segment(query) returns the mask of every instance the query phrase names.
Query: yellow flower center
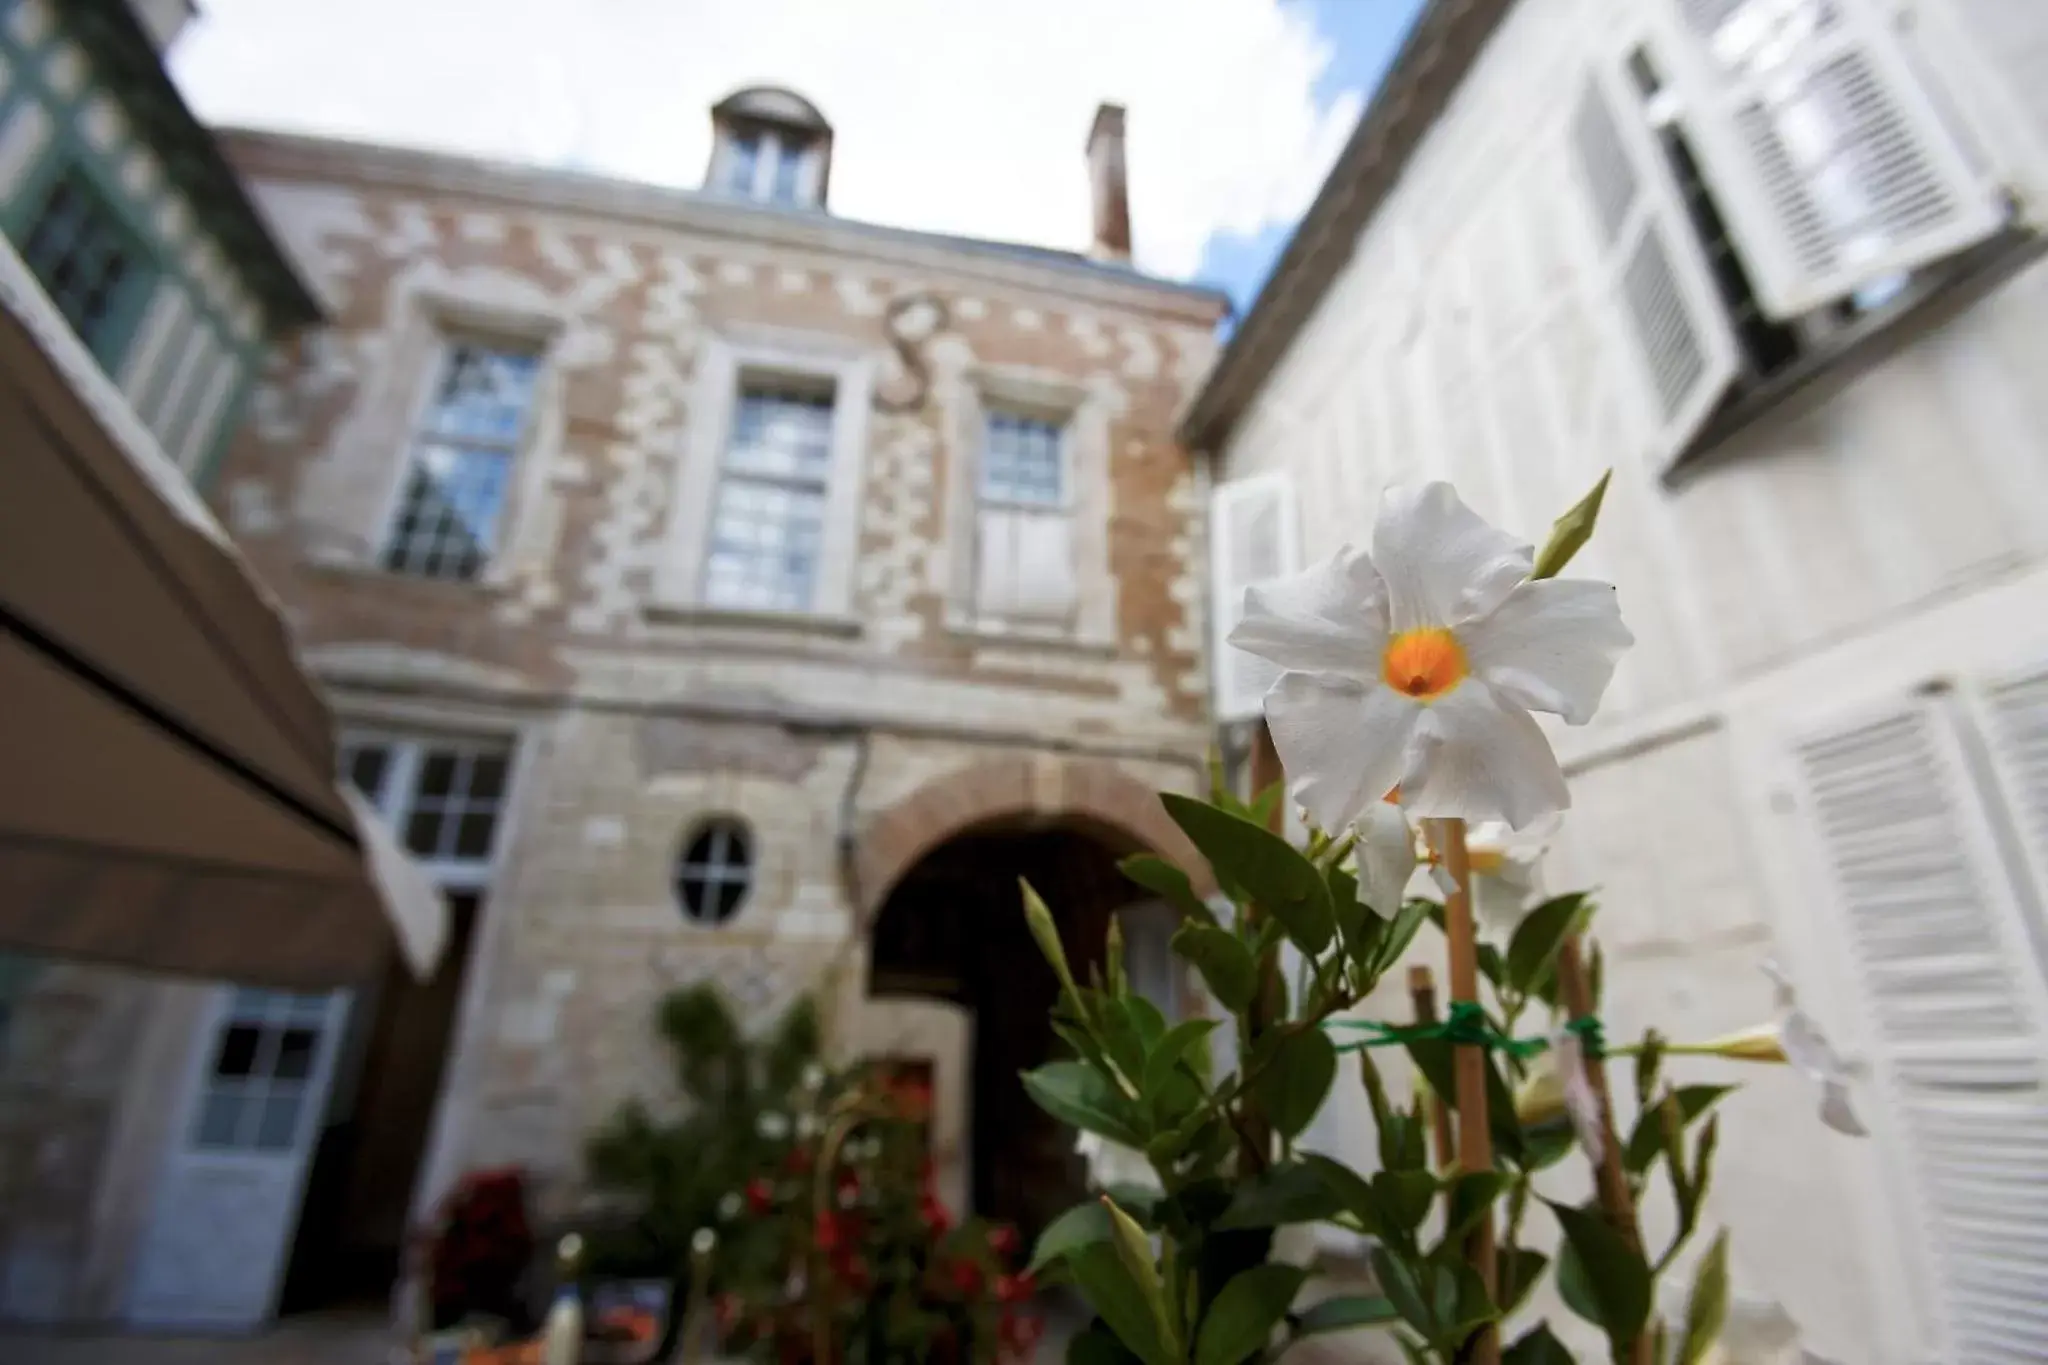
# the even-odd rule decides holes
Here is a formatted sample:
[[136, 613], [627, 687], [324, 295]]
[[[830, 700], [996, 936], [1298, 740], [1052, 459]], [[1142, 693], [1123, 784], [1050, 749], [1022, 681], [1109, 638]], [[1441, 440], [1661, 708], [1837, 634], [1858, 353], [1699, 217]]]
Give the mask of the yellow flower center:
[[1468, 675], [1469, 667], [1464, 650], [1450, 630], [1439, 627], [1425, 627], [1401, 632], [1390, 639], [1383, 658], [1383, 678], [1395, 690], [1419, 700], [1432, 700], [1452, 690]]
[[1472, 874], [1492, 876], [1500, 872], [1506, 861], [1504, 852], [1497, 849], [1475, 849], [1468, 852], [1468, 867]]

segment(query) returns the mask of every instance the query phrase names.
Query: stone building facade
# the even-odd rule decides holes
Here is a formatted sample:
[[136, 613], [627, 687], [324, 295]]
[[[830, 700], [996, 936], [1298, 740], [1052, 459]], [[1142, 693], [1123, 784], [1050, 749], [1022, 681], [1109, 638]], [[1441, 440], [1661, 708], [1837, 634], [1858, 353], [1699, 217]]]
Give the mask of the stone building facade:
[[[438, 977], [295, 1001], [184, 993], [148, 1031], [167, 1060], [125, 1100], [164, 1113], [162, 1140], [133, 1156], [133, 1197], [153, 1211], [100, 1259], [128, 1267], [128, 1294], [102, 1297], [100, 1315], [225, 1326], [387, 1285], [399, 1238], [465, 1168], [520, 1164], [551, 1203], [579, 1184], [582, 1140], [626, 1096], [668, 1093], [653, 1009], [680, 984], [715, 980], [754, 1023], [815, 992], [835, 1047], [908, 1053], [935, 1068], [949, 1192], [1030, 1216], [1031, 1193], [994, 1194], [977, 1152], [1062, 1175], [1062, 1154], [1005, 1149], [969, 1111], [1014, 1112], [983, 1078], [1008, 997], [983, 946], [1016, 938], [1016, 871], [1059, 881], [1085, 848], [1080, 946], [1130, 894], [1099, 875], [1108, 854], [1142, 848], [1191, 857], [1151, 793], [1194, 786], [1207, 745], [1201, 474], [1174, 440], [1173, 422], [1211, 362], [1222, 299], [1130, 269], [1119, 110], [1106, 109], [1089, 138], [1101, 233], [1088, 255], [878, 228], [828, 213], [831, 129], [805, 100], [766, 88], [724, 102], [705, 190], [679, 191], [409, 151], [245, 132], [224, 139], [260, 207], [321, 294], [332, 322], [266, 368], [209, 492], [223, 520], [280, 599], [340, 721], [344, 769], [448, 890], [457, 930]], [[324, 1108], [319, 1134], [265, 1149], [257, 1116], [239, 1166], [207, 1134], [293, 1086]], [[911, 884], [958, 923], [900, 933], [910, 958], [871, 963], [870, 934]], [[209, 1250], [193, 1232], [237, 1217], [233, 1246]]]

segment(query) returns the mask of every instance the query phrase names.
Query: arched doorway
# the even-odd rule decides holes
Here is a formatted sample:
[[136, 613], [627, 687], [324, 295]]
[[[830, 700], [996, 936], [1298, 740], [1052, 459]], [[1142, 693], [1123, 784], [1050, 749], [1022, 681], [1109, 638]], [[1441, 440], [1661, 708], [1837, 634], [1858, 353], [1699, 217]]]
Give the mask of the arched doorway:
[[880, 876], [870, 883], [869, 999], [938, 999], [972, 1014], [965, 1095], [934, 1095], [940, 1105], [965, 1103], [968, 1200], [974, 1212], [1034, 1231], [1086, 1195], [1083, 1165], [1074, 1153], [1074, 1135], [1031, 1102], [1018, 1076], [1060, 1052], [1049, 1018], [1058, 989], [1022, 915], [1020, 880], [1029, 881], [1052, 911], [1068, 958], [1083, 981], [1101, 961], [1111, 916], [1121, 917], [1133, 982], [1174, 1017], [1189, 1003], [1167, 943], [1174, 917], [1120, 872], [1116, 862], [1127, 853], [1152, 850], [1179, 863], [1205, 888], [1209, 874], [1148, 787], [1109, 764], [1040, 760], [1020, 771], [1008, 764], [980, 764], [919, 793], [874, 822], [863, 862]]

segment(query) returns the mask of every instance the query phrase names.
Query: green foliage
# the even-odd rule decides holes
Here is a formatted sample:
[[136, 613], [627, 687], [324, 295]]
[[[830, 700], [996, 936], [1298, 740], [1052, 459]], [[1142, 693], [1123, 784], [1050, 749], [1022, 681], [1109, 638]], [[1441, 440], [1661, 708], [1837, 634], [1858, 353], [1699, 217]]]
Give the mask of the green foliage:
[[632, 1212], [622, 1224], [594, 1229], [588, 1237], [591, 1269], [599, 1274], [680, 1277], [687, 1271], [689, 1241], [698, 1228], [715, 1225], [720, 1201], [781, 1155], [787, 1143], [762, 1136], [763, 1116], [773, 1111], [787, 1116], [789, 1098], [818, 1054], [818, 1022], [810, 1001], [798, 1002], [762, 1039], [747, 1039], [716, 987], [704, 984], [670, 993], [656, 1009], [657, 1035], [673, 1056], [673, 1073], [684, 1103], [680, 1118], [658, 1118], [639, 1100], [629, 1100], [586, 1141], [586, 1164], [592, 1186], [626, 1204]]
[[[1515, 1311], [1553, 1269], [1564, 1301], [1607, 1333], [1618, 1358], [1648, 1326], [1655, 1278], [1694, 1229], [1706, 1187], [1716, 1131], [1710, 1118], [1692, 1139], [1686, 1135], [1724, 1090], [1690, 1085], [1656, 1095], [1625, 1146], [1631, 1191], [1642, 1200], [1653, 1168], [1669, 1172], [1680, 1232], [1654, 1266], [1594, 1211], [1553, 1206], [1564, 1237], [1557, 1260], [1520, 1243], [1532, 1174], [1567, 1157], [1577, 1140], [1563, 1120], [1524, 1128], [1512, 1098], [1542, 1054], [1547, 1031], [1516, 1023], [1537, 1006], [1559, 1027], [1557, 964], [1566, 941], [1584, 933], [1594, 907], [1583, 892], [1553, 897], [1528, 914], [1504, 945], [1483, 944], [1476, 955], [1485, 997], [1434, 1036], [1365, 1034], [1365, 1047], [1398, 1041], [1428, 1088], [1411, 1106], [1391, 1103], [1370, 1049], [1355, 1055], [1378, 1137], [1378, 1160], [1366, 1175], [1335, 1155], [1293, 1149], [1346, 1068], [1324, 1025], [1370, 995], [1444, 909], [1422, 897], [1379, 911], [1359, 904], [1352, 841], [1315, 832], [1300, 849], [1267, 828], [1278, 787], [1248, 805], [1217, 786], [1207, 802], [1166, 795], [1165, 808], [1213, 868], [1231, 913], [1201, 902], [1184, 872], [1149, 855], [1122, 863], [1133, 882], [1183, 913], [1170, 946], [1199, 976], [1228, 1018], [1169, 1021], [1130, 989], [1114, 959], [1103, 979], [1083, 987], [1069, 974], [1052, 911], [1026, 888], [1026, 915], [1062, 986], [1053, 1026], [1074, 1054], [1024, 1073], [1027, 1092], [1060, 1121], [1143, 1153], [1159, 1190], [1122, 1189], [1065, 1213], [1040, 1236], [1032, 1267], [1071, 1279], [1098, 1315], [1068, 1356], [1084, 1365], [1231, 1365], [1274, 1358], [1269, 1344], [1344, 1329], [1392, 1330], [1410, 1360], [1445, 1363], [1467, 1357], [1475, 1333]], [[1293, 1313], [1303, 1271], [1269, 1260], [1274, 1229], [1321, 1221], [1370, 1237], [1378, 1294], [1338, 1298]], [[1495, 1169], [1468, 1173], [1432, 1170], [1428, 1096], [1455, 1110], [1455, 1051], [1482, 1036]], [[1504, 1348], [1511, 1365], [1550, 1365], [1570, 1358], [1541, 1324]], [[1214, 1028], [1233, 1028], [1240, 1070], [1220, 1077], [1195, 1064]], [[1493, 1294], [1467, 1259], [1470, 1233], [1488, 1220], [1498, 1233]], [[1713, 1278], [1705, 1273], [1695, 1292], [1703, 1340], [1717, 1332]], [[1282, 943], [1299, 951], [1299, 966], [1280, 972]], [[1660, 1058], [1653, 1038], [1644, 1079], [1654, 1086]], [[1587, 964], [1597, 983], [1599, 952], [1590, 945]], [[1564, 559], [1576, 533], [1560, 524]]]
[[1695, 1365], [1703, 1359], [1720, 1334], [1725, 1321], [1729, 1304], [1729, 1289], [1727, 1273], [1727, 1235], [1725, 1231], [1716, 1237], [1697, 1270], [1687, 1307], [1684, 1331], [1675, 1365]]

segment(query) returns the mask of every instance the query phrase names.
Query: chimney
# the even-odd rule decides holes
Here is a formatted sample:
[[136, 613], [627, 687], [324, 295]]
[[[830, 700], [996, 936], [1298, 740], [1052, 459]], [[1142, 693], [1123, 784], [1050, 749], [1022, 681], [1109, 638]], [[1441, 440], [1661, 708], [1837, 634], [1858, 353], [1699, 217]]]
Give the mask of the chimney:
[[195, 0], [130, 0], [131, 8], [161, 59], [164, 56], [189, 22], [196, 17], [197, 8]]
[[1131, 238], [1125, 162], [1125, 110], [1121, 105], [1105, 103], [1099, 105], [1087, 140], [1086, 151], [1092, 193], [1093, 233], [1089, 255], [1092, 259], [1128, 264], [1131, 258]]

